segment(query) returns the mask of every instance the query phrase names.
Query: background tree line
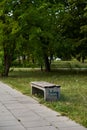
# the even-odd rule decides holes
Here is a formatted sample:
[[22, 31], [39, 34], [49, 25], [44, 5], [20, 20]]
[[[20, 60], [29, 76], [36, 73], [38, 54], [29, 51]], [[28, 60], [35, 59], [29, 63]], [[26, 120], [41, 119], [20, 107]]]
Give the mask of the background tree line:
[[26, 56], [28, 61], [32, 60], [32, 62], [38, 62], [38, 63], [41, 67], [41, 69], [44, 64], [46, 72], [51, 70], [50, 66], [53, 56], [58, 57], [62, 59], [71, 59], [73, 55], [76, 58], [80, 61], [84, 62], [86, 58], [87, 54], [87, 7], [87, 1], [85, 0], [37, 0], [1, 0], [0, 3], [0, 50], [1, 66], [0, 64], [1, 70], [0, 68], [2, 76], [8, 76], [9, 70], [14, 60], [18, 58], [20, 62], [20, 56], [22, 57], [24, 64]]

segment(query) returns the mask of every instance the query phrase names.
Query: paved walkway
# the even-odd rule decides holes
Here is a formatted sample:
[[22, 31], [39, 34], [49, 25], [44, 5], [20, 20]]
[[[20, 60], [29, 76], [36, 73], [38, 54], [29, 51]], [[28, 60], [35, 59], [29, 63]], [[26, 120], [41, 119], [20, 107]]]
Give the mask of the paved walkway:
[[60, 115], [59, 113], [55, 112], [44, 106], [38, 103], [37, 101], [30, 97], [22, 95], [21, 93], [11, 88], [7, 85], [0, 82], [0, 130], [87, 130], [87, 128], [85, 128], [81, 126], [73, 121], [72, 121], [68, 118]]

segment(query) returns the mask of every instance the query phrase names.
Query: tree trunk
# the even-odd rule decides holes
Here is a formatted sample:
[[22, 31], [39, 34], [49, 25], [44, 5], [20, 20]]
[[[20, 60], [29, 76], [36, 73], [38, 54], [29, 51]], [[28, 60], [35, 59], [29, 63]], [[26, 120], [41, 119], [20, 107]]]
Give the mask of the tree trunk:
[[23, 65], [25, 63], [26, 57], [24, 54], [22, 57]]
[[86, 56], [82, 56], [82, 63], [84, 63], [85, 57]]
[[45, 66], [45, 70], [48, 72], [52, 71], [51, 70], [49, 60], [47, 55], [45, 53], [44, 56]]
[[43, 71], [43, 65], [41, 65], [41, 71]]
[[2, 76], [8, 77], [8, 75], [11, 63], [11, 56], [5, 54], [4, 57], [3, 65], [3, 69]]

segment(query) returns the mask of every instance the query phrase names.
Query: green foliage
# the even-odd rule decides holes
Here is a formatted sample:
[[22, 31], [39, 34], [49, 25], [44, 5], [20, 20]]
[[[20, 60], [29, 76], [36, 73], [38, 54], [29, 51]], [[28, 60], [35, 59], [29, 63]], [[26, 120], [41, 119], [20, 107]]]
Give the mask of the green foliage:
[[[73, 53], [70, 54], [72, 54], [76, 57], [78, 55], [80, 55], [80, 59], [82, 56], [82, 60], [83, 59], [87, 58], [83, 56], [85, 55], [86, 57], [87, 55], [87, 53], [85, 51], [87, 47], [86, 44], [86, 26], [87, 22], [85, 21], [87, 21], [86, 12], [86, 7], [87, 5], [86, 0], [75, 1], [73, 0], [68, 0], [68, 4], [65, 8], [65, 11], [61, 17], [60, 29], [62, 34], [63, 37], [64, 35], [64, 39], [71, 39], [73, 44], [71, 47], [71, 52], [73, 49]], [[83, 43], [84, 41], [84, 45]]]
[[[7, 0], [3, 0], [1, 1], [0, 2], [0, 44], [1, 50], [3, 50], [8, 57], [7, 59], [11, 58], [10, 62], [14, 61], [11, 59], [16, 59], [21, 56], [24, 57], [28, 56], [28, 58], [39, 62], [39, 64], [44, 64], [47, 66], [45, 67], [50, 66], [50, 62], [48, 58], [48, 57], [57, 56], [63, 59], [68, 59], [72, 58], [72, 55], [76, 57], [79, 55], [83, 60], [83, 62], [87, 55], [86, 49], [87, 49], [86, 43], [87, 41], [87, 11], [87, 7], [86, 0], [81, 0], [77, 1], [73, 0], [46, 0], [40, 1], [42, 0], [35, 1], [37, 0], [31, 1], [27, 0], [23, 1], [14, 0], [14, 2], [11, 0], [5, 1]], [[9, 62], [9, 68], [10, 66], [11, 62], [10, 64]], [[24, 60], [23, 63], [24, 65]]]
[[2, 73], [4, 68], [3, 67], [3, 61], [2, 63], [3, 59], [2, 61], [3, 55], [3, 51], [0, 50], [0, 73]]

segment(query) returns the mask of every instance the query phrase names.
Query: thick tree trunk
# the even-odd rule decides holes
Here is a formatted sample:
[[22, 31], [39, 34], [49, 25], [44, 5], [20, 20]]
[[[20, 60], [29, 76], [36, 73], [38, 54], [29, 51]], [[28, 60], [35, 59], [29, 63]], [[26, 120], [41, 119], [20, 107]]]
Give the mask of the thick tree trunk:
[[2, 76], [8, 77], [8, 75], [11, 63], [11, 56], [5, 54], [4, 57], [3, 65], [3, 69]]

